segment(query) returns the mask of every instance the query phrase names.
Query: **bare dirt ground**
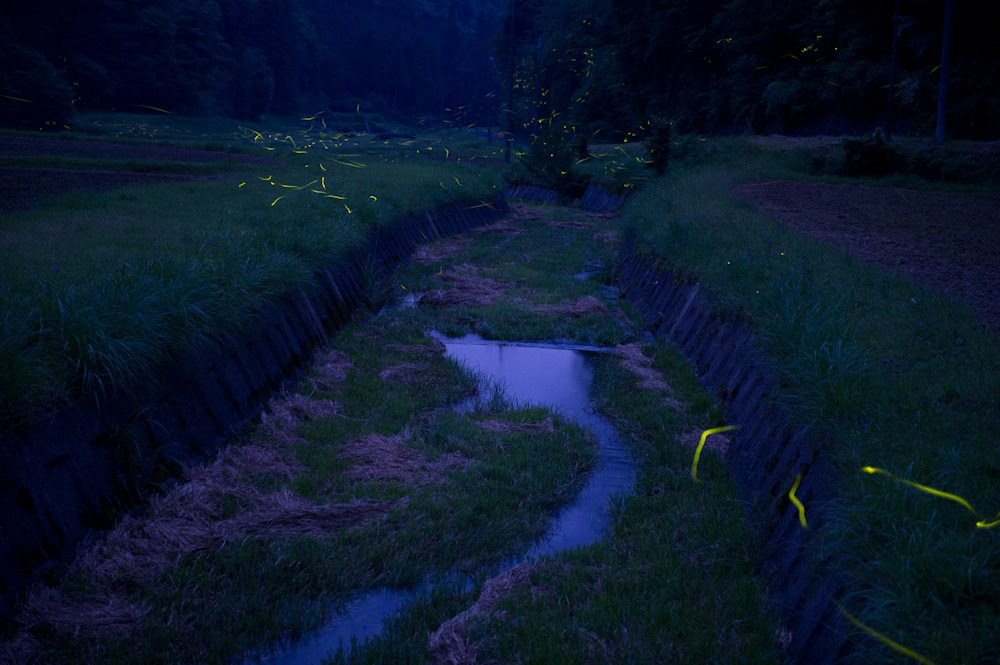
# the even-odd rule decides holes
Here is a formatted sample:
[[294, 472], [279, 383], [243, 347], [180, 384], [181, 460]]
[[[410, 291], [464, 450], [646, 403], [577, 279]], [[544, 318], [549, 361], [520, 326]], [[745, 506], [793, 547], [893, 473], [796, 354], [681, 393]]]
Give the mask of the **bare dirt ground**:
[[[0, 214], [33, 208], [44, 198], [73, 191], [105, 190], [149, 184], [209, 179], [213, 176], [193, 176], [123, 171], [44, 168], [0, 167]], [[205, 163], [224, 161], [228, 159], [249, 163], [275, 163], [274, 160], [252, 156], [213, 151], [81, 141], [0, 136], [0, 156], [48, 156], [65, 158], [108, 159], [130, 161], [171, 161]]]
[[966, 303], [991, 327], [1000, 327], [1000, 194], [966, 194], [786, 181], [747, 182], [733, 188], [734, 195], [755, 203], [761, 211], [774, 217], [787, 226], [813, 239], [843, 250], [861, 261], [906, 278], [928, 289], [954, 297]]

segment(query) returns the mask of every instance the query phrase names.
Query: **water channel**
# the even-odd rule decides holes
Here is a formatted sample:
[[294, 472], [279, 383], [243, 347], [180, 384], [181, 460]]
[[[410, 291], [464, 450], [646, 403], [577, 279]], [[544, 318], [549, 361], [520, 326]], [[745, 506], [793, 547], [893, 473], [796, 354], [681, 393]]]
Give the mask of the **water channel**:
[[[510, 568], [524, 561], [594, 543], [604, 536], [610, 520], [610, 498], [631, 491], [636, 475], [636, 465], [608, 421], [595, 411], [591, 402], [596, 356], [607, 349], [583, 345], [531, 343], [501, 343], [485, 340], [473, 334], [460, 338], [437, 337], [445, 344], [447, 355], [484, 375], [489, 382], [502, 384], [505, 396], [520, 404], [543, 405], [592, 430], [599, 443], [599, 465], [574, 502], [563, 507], [545, 535], [521, 556], [511, 561], [503, 568]], [[318, 663], [343, 648], [345, 652], [379, 633], [386, 619], [402, 609], [408, 601], [440, 580], [431, 580], [413, 589], [376, 589], [353, 601], [315, 632], [256, 662], [272, 665], [302, 665]], [[466, 582], [468, 591], [472, 582]]]

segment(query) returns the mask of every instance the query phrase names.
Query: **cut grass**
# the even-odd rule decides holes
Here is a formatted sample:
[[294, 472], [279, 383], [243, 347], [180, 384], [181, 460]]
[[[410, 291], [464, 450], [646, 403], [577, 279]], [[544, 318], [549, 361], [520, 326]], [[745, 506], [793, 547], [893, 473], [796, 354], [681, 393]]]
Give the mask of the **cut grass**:
[[[998, 415], [995, 395], [1000, 394], [1000, 358], [995, 331], [986, 330], [965, 307], [850, 259], [844, 253], [811, 241], [754, 212], [749, 204], [732, 198], [728, 190], [736, 182], [767, 176], [769, 161], [759, 150], [736, 146], [725, 161], [719, 160], [664, 180], [635, 195], [624, 220], [639, 231], [643, 250], [668, 258], [678, 270], [696, 277], [719, 305], [744, 317], [756, 330], [784, 380], [774, 398], [789, 405], [796, 416], [809, 426], [841, 473], [843, 511], [823, 537], [824, 547], [854, 556], [852, 597], [864, 606], [858, 616], [863, 623], [935, 662], [993, 663], [997, 658], [1000, 594], [996, 530], [976, 529], [976, 521], [994, 517], [1000, 492], [1000, 474], [992, 434]], [[975, 507], [978, 518], [959, 505], [883, 476], [860, 473], [865, 465], [885, 469], [898, 477], [965, 498]], [[858, 660], [868, 663], [895, 662], [899, 654], [877, 640], [859, 641]], [[772, 163], [775, 172], [784, 168], [781, 156]], [[733, 157], [747, 154], [743, 163]]]

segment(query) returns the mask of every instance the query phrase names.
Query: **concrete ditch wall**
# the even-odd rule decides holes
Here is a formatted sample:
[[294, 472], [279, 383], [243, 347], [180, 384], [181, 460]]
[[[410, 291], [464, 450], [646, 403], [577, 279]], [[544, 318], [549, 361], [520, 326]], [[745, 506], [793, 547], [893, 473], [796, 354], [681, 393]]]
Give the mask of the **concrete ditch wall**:
[[[579, 201], [585, 210], [596, 212], [604, 212], [615, 209], [623, 205], [628, 195], [623, 194], [617, 195], [609, 192], [600, 185], [590, 183]], [[517, 198], [559, 205], [569, 205], [574, 203], [574, 199], [555, 191], [533, 186], [519, 186], [512, 188], [508, 188], [505, 192], [506, 198]]]
[[[817, 552], [818, 535], [834, 512], [836, 478], [833, 468], [820, 451], [815, 434], [796, 424], [788, 411], [768, 399], [778, 384], [777, 376], [759, 350], [751, 329], [739, 319], [714, 312], [698, 284], [684, 281], [662, 260], [641, 255], [633, 242], [624, 244], [619, 259], [619, 286], [623, 295], [640, 308], [646, 323], [655, 336], [668, 340], [682, 351], [694, 367], [701, 383], [723, 403], [728, 424], [741, 425], [732, 435], [726, 463], [747, 504], [747, 511], [763, 541], [765, 558], [760, 572], [791, 636], [787, 653], [790, 661], [818, 665], [840, 662], [851, 651], [847, 623], [834, 602], [848, 585], [846, 575], [836, 561], [822, 560]], [[802, 478], [794, 495], [803, 503], [808, 529], [801, 526], [799, 512], [788, 496], [798, 476]]]
[[179, 471], [181, 464], [208, 458], [222, 443], [258, 416], [269, 394], [290, 384], [314, 348], [365, 302], [364, 275], [385, 275], [412, 253], [418, 243], [468, 230], [510, 214], [505, 199], [501, 195], [489, 203], [456, 204], [422, 215], [409, 215], [387, 229], [373, 231], [362, 248], [340, 263], [317, 273], [314, 287], [289, 293], [284, 299], [267, 307], [232, 343], [208, 353], [183, 359], [164, 377], [134, 395], [111, 396], [98, 405], [92, 400], [82, 400], [25, 429], [0, 436], [0, 616], [0, 626], [10, 620], [16, 594], [34, 579], [55, 578], [75, 552], [77, 544], [93, 530], [109, 529], [117, 513], [135, 504], [150, 488]]

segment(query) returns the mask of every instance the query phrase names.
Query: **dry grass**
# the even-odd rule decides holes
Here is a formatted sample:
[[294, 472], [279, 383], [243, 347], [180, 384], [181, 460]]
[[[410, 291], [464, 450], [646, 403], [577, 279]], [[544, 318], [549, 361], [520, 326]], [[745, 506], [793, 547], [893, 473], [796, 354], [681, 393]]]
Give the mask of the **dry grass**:
[[472, 623], [494, 614], [494, 610], [499, 599], [517, 590], [530, 585], [533, 564], [525, 562], [511, 569], [486, 581], [478, 599], [466, 610], [447, 620], [435, 631], [428, 636], [428, 644], [435, 663], [446, 665], [472, 665], [477, 663], [477, 645], [468, 641], [467, 630]]
[[93, 635], [108, 635], [129, 633], [148, 613], [150, 608], [133, 604], [116, 594], [103, 593], [87, 598], [66, 595], [60, 591], [46, 588], [35, 588], [28, 594], [20, 620], [27, 631], [49, 628], [65, 634], [78, 635], [82, 633]]
[[42, 644], [32, 634], [25, 632], [20, 632], [12, 639], [0, 645], [0, 665], [44, 665], [44, 660]]
[[554, 433], [555, 430], [553, 420], [549, 417], [542, 421], [535, 423], [513, 423], [495, 420], [483, 420], [475, 422], [478, 426], [488, 431], [506, 434], [510, 434], [524, 432], [533, 432]]
[[348, 477], [366, 482], [389, 481], [408, 486], [418, 486], [443, 483], [446, 479], [445, 474], [449, 470], [466, 468], [472, 461], [459, 453], [447, 453], [431, 461], [420, 451], [411, 446], [412, 434], [409, 429], [405, 429], [392, 437], [375, 434], [365, 436], [347, 444], [340, 449], [340, 456], [356, 463], [346, 471]]
[[417, 247], [412, 256], [413, 260], [419, 263], [427, 265], [439, 262], [445, 259], [451, 258], [467, 249], [472, 242], [472, 239], [466, 236], [454, 236], [429, 245], [421, 245]]
[[665, 379], [661, 373], [652, 368], [652, 360], [644, 355], [640, 342], [616, 346], [613, 353], [620, 358], [620, 365], [634, 374], [640, 379], [639, 388], [645, 390], [653, 390], [666, 392], [668, 396], [664, 398], [665, 405], [678, 412], [683, 412], [687, 410], [687, 405], [673, 398], [673, 388]]
[[440, 341], [435, 339], [429, 344], [416, 344], [412, 345], [394, 344], [387, 345], [385, 349], [389, 350], [398, 351], [406, 353], [414, 353], [428, 357], [439, 354], [445, 353], [446, 349], [445, 345]]
[[338, 415], [342, 410], [342, 405], [330, 400], [316, 400], [302, 394], [284, 394], [270, 400], [267, 409], [261, 416], [261, 422], [257, 429], [257, 436], [265, 441], [283, 446], [294, 445], [302, 442], [297, 432], [303, 421], [310, 420], [325, 419]]
[[475, 275], [480, 270], [473, 266], [464, 264], [455, 267], [444, 273], [435, 277], [440, 280], [453, 286], [447, 290], [436, 289], [427, 292], [420, 298], [419, 303], [442, 308], [463, 306], [474, 307], [483, 307], [491, 305], [494, 299], [500, 296], [514, 285]]
[[383, 380], [390, 381], [412, 385], [422, 382], [422, 376], [427, 370], [427, 366], [419, 363], [404, 362], [389, 367], [379, 372], [378, 376]]
[[532, 307], [533, 311], [551, 313], [559, 315], [566, 315], [578, 318], [586, 315], [595, 314], [607, 315], [609, 312], [607, 306], [595, 297], [587, 295], [574, 302], [564, 302], [557, 305], [537, 305]]
[[548, 225], [556, 228], [584, 230], [594, 229], [594, 223], [575, 221], [551, 221]]
[[[718, 433], [707, 436], [703, 449], [714, 452], [721, 456], [725, 457], [730, 445], [730, 438], [723, 434]], [[682, 435], [677, 438], [681, 443], [692, 450], [696, 449], [700, 441], [701, 436], [704, 430], [696, 430]]]
[[344, 381], [348, 372], [355, 369], [348, 356], [338, 350], [332, 350], [327, 353], [318, 357], [314, 362], [311, 369], [315, 375], [311, 380], [313, 387], [318, 390], [329, 391]]

